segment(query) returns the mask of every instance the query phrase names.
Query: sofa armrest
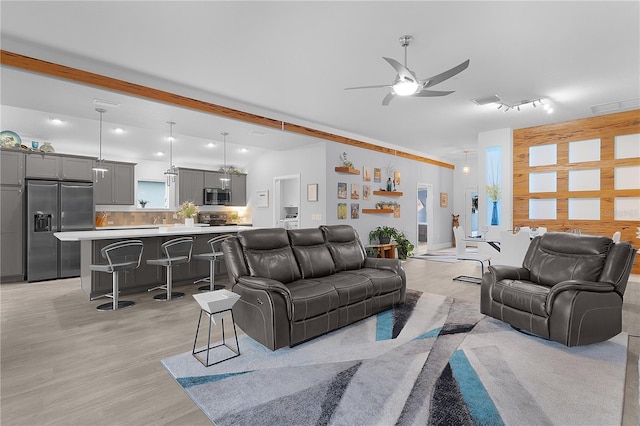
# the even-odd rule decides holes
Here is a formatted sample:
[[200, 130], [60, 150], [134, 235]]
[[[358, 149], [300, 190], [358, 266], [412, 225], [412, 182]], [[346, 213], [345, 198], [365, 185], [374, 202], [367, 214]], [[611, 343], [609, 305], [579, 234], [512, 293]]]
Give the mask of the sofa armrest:
[[288, 318], [292, 319], [292, 300], [290, 290], [282, 283], [276, 280], [260, 277], [242, 276], [237, 279], [237, 283], [256, 290], [263, 290], [269, 292], [274, 292], [280, 294], [284, 299], [286, 301]]
[[567, 280], [569, 281], [564, 281], [557, 284], [552, 287], [547, 297], [546, 312], [550, 315], [555, 300], [562, 292], [571, 291], [585, 291], [597, 293], [606, 293], [615, 291], [616, 289], [615, 285], [611, 283], [586, 281], [582, 280]]
[[505, 265], [490, 265], [488, 268], [490, 273], [493, 277], [493, 282], [497, 282], [504, 279], [519, 280], [530, 280], [530, 274], [529, 270], [525, 268]]
[[383, 258], [379, 258], [367, 257], [365, 260], [364, 267], [369, 268], [390, 270], [394, 272], [399, 275], [404, 276], [404, 270], [401, 263], [398, 259]]

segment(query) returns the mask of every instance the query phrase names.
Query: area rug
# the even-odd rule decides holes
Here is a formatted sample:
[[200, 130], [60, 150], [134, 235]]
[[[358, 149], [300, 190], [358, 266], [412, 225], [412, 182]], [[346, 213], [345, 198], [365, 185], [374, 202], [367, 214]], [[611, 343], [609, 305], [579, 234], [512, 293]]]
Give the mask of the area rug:
[[603, 343], [571, 348], [518, 332], [503, 323], [481, 315], [478, 306], [431, 294], [408, 291], [407, 303], [298, 346], [270, 351], [247, 336], [240, 338], [241, 356], [206, 368], [188, 352], [162, 361], [163, 365], [209, 418], [217, 425], [448, 425], [553, 424], [572, 425], [595, 424], [620, 424], [623, 401], [627, 337], [625, 333]]

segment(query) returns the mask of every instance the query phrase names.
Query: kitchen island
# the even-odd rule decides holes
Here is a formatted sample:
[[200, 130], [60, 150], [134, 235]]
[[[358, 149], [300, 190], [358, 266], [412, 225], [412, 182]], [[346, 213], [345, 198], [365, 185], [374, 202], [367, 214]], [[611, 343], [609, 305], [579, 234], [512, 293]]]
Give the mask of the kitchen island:
[[[80, 241], [80, 270], [81, 287], [91, 300], [111, 292], [112, 288], [112, 280], [110, 274], [91, 271], [89, 267], [92, 263], [104, 263], [100, 250], [106, 245], [127, 239], [140, 239], [144, 245], [141, 263], [138, 269], [124, 272], [120, 279], [119, 287], [121, 295], [147, 291], [147, 289], [163, 285], [166, 279], [166, 269], [151, 265], [147, 265], [146, 260], [161, 257], [161, 244], [168, 240], [181, 236], [194, 236], [193, 254], [209, 252], [208, 240], [217, 234], [235, 234], [240, 231], [253, 228], [244, 226], [199, 226], [195, 227], [158, 225], [154, 228], [112, 229], [89, 231], [65, 232], [54, 233], [55, 237], [62, 241]], [[192, 284], [197, 280], [209, 276], [209, 263], [193, 259], [190, 263], [174, 267], [173, 275], [174, 286]], [[223, 262], [218, 262], [216, 268], [216, 275], [226, 275], [226, 269]]]

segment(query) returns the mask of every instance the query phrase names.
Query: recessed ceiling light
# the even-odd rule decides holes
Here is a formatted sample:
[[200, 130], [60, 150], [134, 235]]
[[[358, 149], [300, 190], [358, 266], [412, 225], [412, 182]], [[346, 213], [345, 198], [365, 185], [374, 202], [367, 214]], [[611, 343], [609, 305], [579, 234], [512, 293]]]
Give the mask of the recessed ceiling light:
[[156, 152], [155, 155], [158, 156], [163, 156], [164, 154], [164, 152], [158, 151], [160, 152]]
[[249, 132], [250, 135], [257, 136], [264, 136], [268, 133], [257, 131], [253, 131], [253, 130]]
[[216, 147], [215, 146], [215, 144], [211, 142], [206, 145], [206, 146], [210, 148]]
[[51, 123], [55, 125], [62, 125], [66, 122], [58, 118], [49, 118], [50, 123]]
[[121, 128], [116, 128], [112, 131], [117, 134], [121, 134], [125, 133], [125, 130]]
[[238, 150], [242, 153], [244, 153], [248, 152], [248, 149], [244, 148], [242, 148]]

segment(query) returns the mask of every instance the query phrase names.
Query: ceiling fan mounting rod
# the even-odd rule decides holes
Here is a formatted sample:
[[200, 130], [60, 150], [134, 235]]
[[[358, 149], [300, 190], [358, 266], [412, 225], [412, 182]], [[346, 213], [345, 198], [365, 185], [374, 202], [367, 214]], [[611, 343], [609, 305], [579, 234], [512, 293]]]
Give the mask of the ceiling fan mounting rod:
[[399, 38], [399, 41], [401, 45], [404, 49], [404, 66], [407, 67], [407, 48], [413, 39], [414, 38], [410, 35], [404, 35]]

